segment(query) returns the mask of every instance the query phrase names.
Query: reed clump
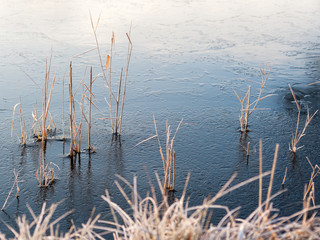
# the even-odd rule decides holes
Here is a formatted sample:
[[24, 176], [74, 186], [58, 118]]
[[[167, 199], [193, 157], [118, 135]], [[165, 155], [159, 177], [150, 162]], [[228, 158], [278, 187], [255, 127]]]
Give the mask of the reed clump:
[[[54, 133], [56, 129], [56, 125], [49, 111], [51, 100], [53, 88], [56, 78], [55, 74], [51, 83], [51, 87], [49, 90], [50, 74], [52, 55], [49, 62], [49, 65], [46, 60], [46, 69], [45, 80], [44, 85], [42, 89], [42, 113], [39, 117], [35, 108], [32, 112], [33, 122], [31, 129], [33, 130], [33, 134], [34, 138], [38, 141], [47, 140], [48, 136], [48, 133]], [[11, 134], [12, 136], [14, 123], [15, 111], [19, 105], [20, 120], [21, 138], [18, 137], [20, 144], [26, 145], [27, 140], [27, 136], [26, 127], [24, 116], [22, 109], [21, 96], [19, 97], [20, 101], [13, 107], [12, 126]], [[28, 74], [27, 76], [41, 89], [41, 88]], [[49, 118], [49, 126], [46, 125]]]
[[40, 160], [39, 169], [37, 169], [35, 176], [39, 183], [39, 186], [42, 187], [49, 187], [55, 180], [55, 175], [54, 166], [58, 168], [59, 170], [59, 167], [55, 164], [51, 162], [48, 164], [47, 165], [45, 157], [46, 147], [46, 142], [44, 141], [42, 141], [42, 145], [41, 149]]
[[[36, 110], [36, 108], [32, 114], [33, 118], [33, 123], [32, 128], [34, 133], [34, 137], [39, 141], [47, 140], [48, 136], [48, 132], [53, 132], [56, 130], [56, 126], [50, 113], [49, 110], [50, 105], [52, 96], [53, 89], [55, 82], [56, 78], [56, 74], [54, 74], [51, 84], [51, 87], [49, 91], [49, 87], [51, 63], [52, 58], [51, 56], [49, 63], [49, 65], [46, 60], [46, 70], [44, 86], [42, 89], [42, 114], [39, 118]], [[47, 121], [49, 117], [50, 123], [47, 127]]]
[[130, 36], [131, 34], [131, 27], [129, 33], [126, 34], [128, 40], [128, 44], [126, 64], [125, 70], [121, 69], [117, 87], [115, 92], [113, 89], [112, 72], [112, 66], [113, 52], [115, 45], [115, 35], [113, 32], [111, 39], [110, 53], [106, 57], [105, 66], [103, 62], [97, 35], [97, 30], [100, 19], [100, 15], [95, 26], [94, 25], [91, 14], [90, 16], [91, 24], [95, 39], [103, 78], [105, 80], [108, 91], [108, 98], [105, 99], [107, 103], [109, 110], [109, 117], [99, 118], [105, 120], [110, 120], [110, 123], [113, 135], [117, 136], [121, 135], [124, 110], [125, 99], [127, 82], [128, 77], [128, 73], [132, 50], [132, 44]]
[[82, 84], [84, 77], [80, 82], [79, 87], [77, 88], [75, 92], [73, 92], [73, 79], [72, 66], [72, 62], [70, 62], [69, 71], [69, 110], [70, 130], [70, 147], [69, 156], [72, 157], [74, 156], [74, 153], [80, 153], [81, 151], [81, 131], [83, 114], [81, 114], [81, 117], [79, 122], [77, 125], [76, 113], [75, 100], [75, 96], [77, 92]]
[[172, 191], [176, 190], [175, 189], [175, 177], [176, 155], [175, 151], [173, 147], [176, 136], [180, 127], [182, 123], [183, 119], [181, 120], [176, 129], [175, 133], [173, 137], [171, 137], [171, 133], [172, 133], [170, 125], [168, 125], [168, 121], [166, 121], [166, 136], [165, 155], [161, 145], [160, 139], [159, 137], [156, 124], [155, 117], [154, 118], [154, 124], [159, 146], [159, 150], [163, 165], [164, 174], [163, 189], [163, 194], [165, 194], [167, 190]]
[[262, 100], [273, 95], [274, 94], [265, 95], [267, 96], [262, 96], [262, 93], [269, 76], [271, 70], [267, 71], [267, 65], [264, 65], [261, 70], [262, 80], [258, 83], [261, 85], [258, 96], [257, 96], [256, 100], [252, 101], [251, 92], [251, 88], [249, 85], [247, 91], [243, 96], [239, 94], [233, 89], [234, 92], [239, 101], [241, 106], [239, 118], [240, 128], [240, 132], [244, 133], [249, 131], [248, 127], [248, 123], [250, 115], [256, 110], [258, 110], [257, 107], [258, 103]]
[[153, 136], [140, 142], [135, 146], [137, 146], [144, 142], [148, 141], [154, 138], [157, 138], [159, 147], [159, 150], [161, 158], [163, 164], [164, 178], [162, 186], [162, 191], [163, 195], [166, 195], [167, 191], [174, 191], [175, 189], [175, 179], [176, 173], [175, 169], [176, 163], [176, 155], [175, 151], [173, 147], [176, 136], [181, 125], [183, 121], [183, 119], [180, 121], [176, 129], [174, 136], [172, 138], [171, 135], [172, 133], [170, 125], [168, 125], [168, 121], [166, 121], [166, 141], [165, 150], [163, 150], [161, 144], [157, 128], [155, 117], [153, 116], [155, 130], [156, 134]]
[[290, 151], [295, 154], [297, 150], [301, 149], [303, 146], [297, 147], [299, 146], [297, 146], [302, 137], [306, 135], [305, 134], [306, 129], [316, 114], [317, 114], [318, 110], [317, 110], [311, 115], [310, 115], [308, 106], [307, 108], [307, 114], [306, 118], [305, 123], [302, 130], [300, 132], [299, 130], [300, 124], [301, 108], [301, 104], [299, 104], [295, 95], [292, 89], [290, 84], [289, 83], [289, 87], [294, 100], [298, 110], [298, 113], [296, 127], [295, 133], [293, 135], [291, 140], [291, 144], [289, 144], [289, 151]]
[[39, 169], [36, 172], [36, 179], [38, 180], [40, 188], [41, 187], [48, 187], [54, 182], [55, 178], [53, 164], [51, 161], [50, 164], [45, 164], [45, 162], [43, 159]]

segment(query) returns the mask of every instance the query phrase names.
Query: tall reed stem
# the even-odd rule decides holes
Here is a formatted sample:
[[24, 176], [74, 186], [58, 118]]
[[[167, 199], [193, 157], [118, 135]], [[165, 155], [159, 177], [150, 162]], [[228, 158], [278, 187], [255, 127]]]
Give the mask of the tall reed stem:
[[92, 79], [93, 81], [92, 76], [92, 66], [90, 69], [90, 84], [89, 101], [89, 109], [88, 126], [88, 148], [90, 152], [91, 146], [91, 112], [92, 96]]
[[[65, 74], [62, 81], [62, 118], [63, 134], [63, 140], [65, 140], [65, 129], [64, 114], [64, 92], [65, 78]], [[67, 69], [66, 70], [67, 72]]]
[[263, 163], [262, 148], [262, 139], [260, 139], [259, 142], [259, 208], [261, 208], [262, 204], [262, 183], [263, 185], [262, 174], [263, 169], [262, 165]]
[[70, 62], [70, 66], [69, 85], [69, 100], [70, 106], [69, 104], [70, 115], [69, 113], [70, 121], [70, 147], [69, 156], [72, 157], [73, 157], [73, 124], [73, 117], [72, 104], [73, 100], [72, 87], [72, 62]]

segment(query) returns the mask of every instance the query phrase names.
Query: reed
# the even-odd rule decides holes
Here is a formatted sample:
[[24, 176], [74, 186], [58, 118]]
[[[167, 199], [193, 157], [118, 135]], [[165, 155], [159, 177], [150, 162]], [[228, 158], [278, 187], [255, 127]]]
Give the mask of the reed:
[[110, 51], [106, 58], [106, 63], [105, 68], [103, 63], [99, 44], [97, 36], [97, 30], [100, 19], [100, 15], [95, 25], [94, 25], [91, 14], [90, 15], [91, 25], [93, 32], [95, 38], [96, 46], [98, 53], [100, 64], [103, 77], [106, 82], [106, 85], [108, 89], [109, 96], [108, 100], [106, 99], [109, 111], [109, 117], [99, 118], [105, 120], [110, 120], [110, 123], [113, 135], [117, 136], [121, 135], [124, 110], [126, 90], [128, 75], [130, 61], [131, 57], [132, 49], [132, 44], [130, 36], [131, 34], [131, 26], [129, 32], [130, 33], [126, 33], [128, 41], [128, 45], [126, 65], [125, 71], [121, 68], [119, 80], [116, 93], [113, 92], [112, 79], [112, 67], [113, 51], [115, 44], [115, 36], [112, 32]]
[[310, 117], [309, 109], [307, 106], [307, 114], [304, 126], [302, 130], [300, 131], [299, 132], [300, 120], [301, 110], [301, 106], [298, 102], [296, 97], [292, 89], [290, 83], [289, 86], [291, 93], [293, 97], [298, 110], [298, 114], [297, 118], [296, 129], [294, 135], [293, 135], [291, 140], [291, 144], [289, 144], [289, 151], [290, 151], [294, 154], [295, 154], [297, 150], [301, 149], [304, 146], [297, 147], [299, 146], [297, 146], [302, 137], [306, 135], [305, 134], [306, 129], [315, 115], [317, 114], [318, 110], [316, 110]]
[[267, 65], [263, 65], [262, 69], [261, 70], [261, 74], [262, 76], [261, 81], [259, 84], [261, 85], [258, 96], [257, 96], [256, 100], [252, 101], [251, 92], [251, 87], [249, 86], [247, 91], [243, 96], [239, 94], [233, 89], [234, 92], [239, 101], [241, 106], [239, 118], [240, 128], [240, 132], [244, 133], [249, 131], [248, 127], [248, 123], [250, 115], [256, 110], [263, 110], [261, 109], [257, 109], [257, 106], [260, 101], [268, 97], [273, 96], [273, 94], [265, 95], [267, 96], [262, 96], [262, 93], [269, 76], [271, 70], [267, 71]]
[[92, 85], [93, 81], [92, 76], [92, 66], [90, 69], [90, 81], [89, 96], [90, 96], [89, 99], [89, 117], [87, 122], [88, 126], [88, 147], [89, 151], [91, 149], [94, 151], [93, 147], [91, 145], [91, 113], [92, 97], [93, 93], [92, 92]]
[[258, 206], [261, 210], [262, 206], [262, 187], [263, 181], [262, 176], [263, 170], [262, 166], [263, 162], [262, 147], [262, 139], [259, 139], [259, 199]]
[[66, 68], [62, 81], [62, 127], [63, 135], [62, 140], [65, 140], [65, 123], [64, 119], [65, 121], [64, 114], [64, 108], [65, 102], [63, 101], [65, 101], [64, 97], [65, 95], [64, 90], [65, 92], [65, 76], [68, 68]]
[[248, 161], [250, 154], [250, 142], [248, 142], [247, 145], [246, 151], [247, 161]]
[[73, 146], [74, 142], [73, 137], [73, 105], [74, 99], [73, 101], [72, 86], [72, 62], [70, 62], [69, 75], [69, 109], [70, 127], [70, 147], [69, 156], [72, 157], [73, 157], [73, 151], [74, 147]]

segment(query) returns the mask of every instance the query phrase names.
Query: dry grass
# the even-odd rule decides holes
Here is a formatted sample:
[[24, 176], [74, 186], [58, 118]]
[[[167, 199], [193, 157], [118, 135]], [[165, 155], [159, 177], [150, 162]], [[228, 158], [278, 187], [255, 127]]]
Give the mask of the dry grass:
[[[52, 240], [57, 239], [66, 240], [73, 239], [82, 240], [87, 239], [85, 240], [103, 239], [100, 235], [94, 231], [96, 223], [100, 216], [100, 214], [94, 218], [90, 218], [87, 223], [82, 224], [82, 228], [78, 228], [73, 225], [68, 232], [62, 234], [59, 230], [59, 222], [71, 213], [72, 211], [66, 213], [54, 220], [51, 219], [55, 211], [59, 204], [53, 204], [48, 208], [46, 210], [46, 203], [44, 203], [40, 213], [37, 217], [29, 206], [28, 207], [29, 211], [32, 216], [33, 220], [30, 222], [27, 220], [26, 215], [19, 216], [17, 219], [18, 230], [16, 230], [12, 227], [7, 225], [14, 235], [13, 239], [20, 240]], [[0, 239], [6, 239], [4, 235], [0, 235]]]
[[308, 106], [307, 108], [307, 114], [305, 122], [303, 129], [299, 132], [300, 120], [301, 110], [301, 106], [298, 102], [296, 97], [292, 89], [290, 83], [289, 86], [291, 93], [293, 97], [298, 110], [298, 114], [297, 118], [296, 129], [294, 134], [292, 137], [291, 144], [289, 144], [289, 151], [290, 151], [295, 154], [297, 150], [301, 149], [304, 146], [297, 147], [299, 146], [297, 146], [302, 137], [306, 135], [305, 134], [306, 129], [310, 123], [311, 121], [318, 111], [317, 109], [310, 117], [309, 110]]
[[[311, 206], [314, 200], [314, 190], [309, 183], [311, 191], [306, 191], [302, 210], [287, 217], [278, 217], [277, 210], [273, 208], [272, 199], [281, 193], [271, 195], [278, 152], [278, 144], [276, 147], [271, 171], [262, 173], [262, 144], [260, 140], [260, 174], [241, 183], [230, 186], [236, 177], [235, 173], [215, 196], [204, 199], [202, 204], [195, 206], [189, 206], [186, 190], [190, 175], [189, 174], [181, 197], [170, 204], [166, 196], [162, 196], [160, 201], [157, 200], [155, 188], [151, 186], [151, 197], [148, 193], [144, 198], [138, 193], [137, 178], [133, 178], [133, 185], [119, 175], [120, 182], [116, 181], [117, 187], [129, 205], [131, 209], [126, 211], [113, 201], [107, 189], [103, 198], [109, 205], [113, 221], [101, 220], [99, 213], [95, 218], [92, 214], [88, 221], [79, 228], [73, 225], [66, 233], [59, 232], [58, 224], [60, 220], [71, 213], [69, 211], [53, 221], [52, 216], [58, 205], [53, 203], [47, 210], [44, 202], [40, 215], [36, 216], [29, 206], [29, 210], [33, 218], [31, 222], [28, 222], [25, 215], [17, 218], [18, 231], [9, 226], [8, 227], [14, 234], [14, 239], [112, 239], [135, 239], [148, 240], [157, 239], [161, 240], [182, 239], [195, 239], [199, 240], [220, 239], [240, 240], [249, 239], [320, 239], [320, 218], [313, 212], [320, 206]], [[217, 200], [236, 189], [244, 188], [247, 184], [259, 180], [259, 198], [258, 207], [249, 215], [245, 218], [238, 218], [237, 214], [240, 208], [230, 209], [226, 206], [216, 204]], [[266, 199], [262, 201], [262, 179], [270, 174], [270, 179]], [[211, 222], [216, 209], [225, 210], [225, 215], [219, 219], [215, 219], [216, 225]], [[319, 171], [319, 168], [311, 165], [313, 170], [310, 181], [311, 183]], [[132, 193], [126, 193], [121, 185], [128, 186]], [[163, 191], [163, 185], [156, 174], [160, 190]], [[4, 235], [0, 235], [0, 239], [6, 239]]]
[[261, 85], [260, 90], [258, 96], [256, 100], [252, 101], [251, 96], [251, 88], [249, 85], [247, 92], [242, 96], [239, 94], [234, 90], [233, 90], [239, 101], [241, 106], [239, 118], [240, 126], [240, 131], [244, 133], [249, 131], [248, 127], [248, 123], [250, 115], [256, 110], [258, 110], [257, 107], [258, 103], [262, 100], [273, 95], [274, 94], [270, 94], [262, 97], [262, 92], [268, 79], [271, 70], [267, 71], [267, 67], [265, 64], [261, 70], [261, 72], [262, 78], [260, 83], [259, 84]]
[[[186, 191], [186, 187], [180, 199], [176, 199], [170, 206], [166, 198], [159, 202], [157, 200], [154, 189], [152, 187], [152, 196], [147, 196], [143, 199], [138, 193], [137, 188], [137, 181], [135, 177], [132, 185], [120, 177], [123, 182], [130, 187], [132, 199], [128, 196], [118, 182], [117, 185], [126, 200], [131, 207], [132, 214], [129, 214], [112, 201], [107, 190], [103, 199], [110, 205], [114, 218], [114, 222], [100, 220], [100, 229], [113, 232], [113, 239], [200, 239], [204, 240], [209, 239], [312, 239], [318, 239], [320, 236], [320, 219], [313, 214], [310, 218], [307, 213], [312, 211], [317, 207], [310, 207], [310, 196], [305, 200], [303, 210], [287, 217], [278, 217], [276, 211], [273, 207], [272, 199], [278, 195], [271, 195], [278, 150], [278, 144], [275, 151], [273, 164], [271, 172], [262, 173], [258, 176], [231, 187], [230, 186], [235, 177], [235, 174], [217, 194], [215, 197], [205, 199], [202, 205], [190, 207], [185, 195]], [[236, 218], [238, 208], [231, 210], [227, 207], [215, 203], [218, 199], [232, 191], [259, 179], [260, 184], [258, 208], [254, 211], [245, 219]], [[266, 200], [262, 203], [262, 178], [271, 174]], [[226, 212], [225, 216], [220, 219], [217, 224], [211, 224], [210, 220], [215, 209], [221, 209]], [[260, 163], [262, 163], [262, 151], [260, 151]], [[119, 224], [118, 216], [124, 224]], [[162, 188], [159, 178], [158, 179], [159, 187]], [[189, 179], [188, 175], [186, 185]]]

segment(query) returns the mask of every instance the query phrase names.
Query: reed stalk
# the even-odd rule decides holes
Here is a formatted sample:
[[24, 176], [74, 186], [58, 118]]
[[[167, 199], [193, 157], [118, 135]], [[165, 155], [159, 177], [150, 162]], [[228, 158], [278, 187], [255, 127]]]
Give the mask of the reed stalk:
[[65, 75], [67, 71], [67, 67], [66, 69], [62, 80], [62, 121], [63, 135], [62, 139], [65, 140], [65, 123], [64, 119], [65, 121], [64, 116], [64, 94], [65, 88], [64, 90], [65, 86]]
[[273, 182], [275, 171], [278, 155], [279, 148], [279, 144], [276, 144], [275, 152], [273, 162], [271, 173], [269, 184], [267, 195], [266, 203], [265, 207], [265, 211], [269, 208], [269, 204], [271, 199], [271, 193], [273, 184], [274, 180]]
[[27, 135], [25, 121], [24, 116], [21, 105], [21, 97], [19, 97], [19, 100], [20, 102], [16, 104], [13, 108], [12, 122], [11, 131], [11, 138], [13, 134], [14, 119], [15, 117], [15, 111], [18, 106], [19, 106], [19, 110], [20, 118], [19, 117], [20, 123], [20, 130], [21, 138], [18, 137], [20, 136], [17, 136], [19, 143], [23, 145], [26, 145], [27, 139]]
[[282, 186], [283, 188], [286, 180], [287, 172], [287, 168], [286, 166], [285, 172], [282, 183]]
[[92, 66], [90, 69], [90, 86], [89, 105], [89, 109], [88, 126], [88, 148], [90, 152], [90, 149], [94, 149], [91, 146], [91, 113], [92, 97], [92, 79], [93, 81], [92, 76]]
[[106, 68], [106, 72], [107, 80], [106, 78], [108, 88], [109, 90], [109, 112], [111, 124], [111, 127], [114, 134], [113, 112], [112, 114], [112, 97], [115, 99], [114, 95], [112, 91], [112, 82], [111, 84], [112, 78], [112, 66], [113, 52], [113, 48], [115, 45], [115, 38], [114, 31], [112, 34], [110, 50], [110, 57], [108, 54], [107, 59]]
[[119, 135], [121, 135], [122, 124], [123, 114], [124, 105], [125, 101], [125, 97], [126, 91], [127, 81], [129, 66], [131, 58], [132, 49], [132, 45], [133, 46], [130, 38], [131, 32], [131, 26], [130, 28], [129, 35], [127, 32], [126, 35], [128, 39], [128, 45], [127, 60], [125, 76], [125, 81], [123, 90], [122, 101], [120, 122], [119, 131]]
[[250, 153], [250, 142], [248, 142], [247, 145], [246, 150], [247, 164], [248, 164]]
[[20, 171], [16, 172], [14, 168], [13, 172], [14, 174], [14, 181], [12, 186], [4, 203], [1, 209], [3, 212], [4, 210], [6, 205], [12, 192], [14, 188], [15, 185], [16, 187], [16, 198], [19, 198], [19, 193], [20, 189], [18, 183], [19, 183], [18, 176]]
[[21, 95], [20, 98], [19, 110], [20, 116], [20, 120], [21, 136], [21, 143], [24, 145], [26, 145], [27, 138], [26, 129], [25, 121], [23, 111], [22, 113], [21, 100]]
[[259, 198], [258, 207], [261, 208], [262, 206], [262, 187], [263, 182], [262, 178], [263, 166], [262, 167], [263, 162], [262, 147], [262, 139], [260, 139], [259, 142]]
[[[84, 90], [82, 96], [82, 107], [80, 107], [82, 114], [82, 116], [85, 120], [87, 124], [88, 130], [88, 150], [94, 152], [95, 152], [94, 148], [92, 147], [91, 142], [92, 116], [92, 105], [100, 111], [101, 111], [93, 102], [92, 96], [93, 97], [95, 98], [95, 94], [94, 96], [92, 88], [94, 82], [96, 81], [99, 76], [100, 75], [98, 75], [93, 78], [92, 71], [92, 66], [90, 69], [89, 83], [89, 87], [84, 83], [83, 82]], [[84, 111], [84, 102], [85, 98], [89, 102], [89, 106], [88, 115], [87, 117]], [[87, 97], [87, 92], [90, 95], [88, 96]]]
[[69, 156], [72, 157], [73, 157], [73, 148], [74, 150], [73, 142], [74, 144], [73, 135], [73, 103], [72, 105], [73, 101], [72, 86], [72, 62], [70, 62], [69, 73], [69, 109], [70, 127], [70, 145]]

